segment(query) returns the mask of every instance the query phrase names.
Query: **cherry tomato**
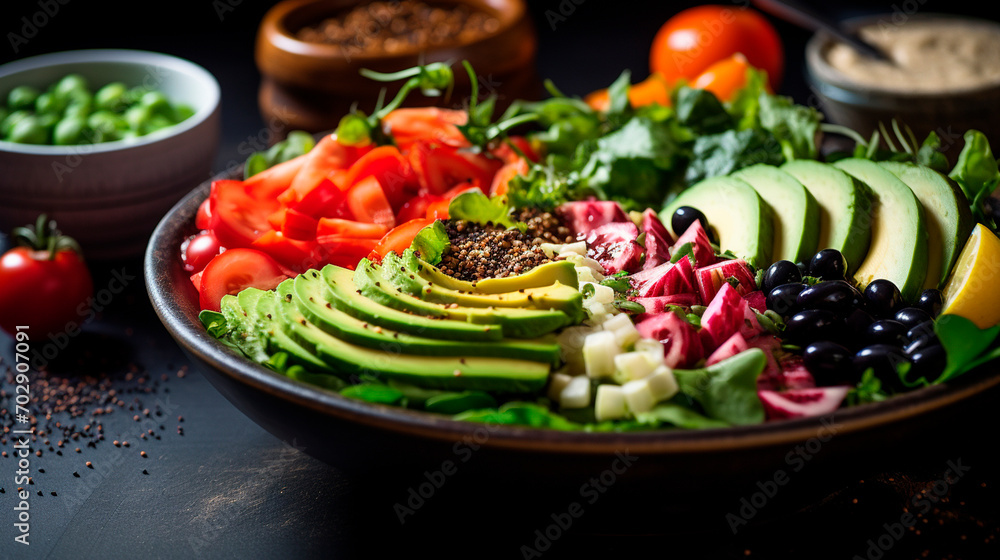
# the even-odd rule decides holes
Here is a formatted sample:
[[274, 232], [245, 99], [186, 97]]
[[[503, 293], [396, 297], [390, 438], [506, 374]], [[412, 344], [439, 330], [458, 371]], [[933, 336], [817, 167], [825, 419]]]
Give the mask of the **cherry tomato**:
[[211, 202], [210, 198], [206, 198], [200, 205], [195, 218], [195, 225], [200, 229], [207, 229], [211, 227]]
[[220, 253], [222, 249], [220, 243], [211, 232], [206, 231], [188, 238], [182, 245], [182, 260], [184, 263], [184, 269], [191, 273], [197, 273], [204, 269], [213, 258]]
[[662, 74], [669, 86], [679, 79], [692, 80], [714, 63], [741, 52], [753, 66], [767, 72], [772, 91], [777, 91], [784, 71], [783, 48], [777, 32], [768, 20], [761, 14], [751, 9], [713, 5], [704, 5], [683, 10], [668, 20], [660, 29], [654, 38], [650, 54], [650, 71]]
[[749, 62], [742, 54], [738, 53], [730, 57], [717, 62], [712, 65], [691, 82], [691, 87], [710, 91], [722, 101], [730, 101], [734, 94], [746, 85], [747, 73], [750, 68]]
[[[90, 314], [90, 300], [93, 294], [92, 278], [86, 265], [78, 253], [70, 248], [57, 248], [54, 255], [46, 249], [38, 250], [34, 247], [18, 246], [4, 253], [0, 260], [0, 328], [14, 336], [18, 331], [17, 327], [27, 327], [27, 335], [30, 339], [41, 341], [49, 333], [60, 333], [73, 323], [77, 329]], [[45, 235], [40, 234], [40, 242], [45, 243]], [[51, 223], [48, 227], [50, 232], [55, 228]]]
[[202, 273], [200, 295], [200, 308], [219, 312], [222, 296], [229, 294], [234, 295], [249, 287], [253, 287], [264, 290], [272, 289], [288, 277], [275, 260], [261, 251], [245, 248], [238, 248], [228, 250], [214, 258], [206, 267]]

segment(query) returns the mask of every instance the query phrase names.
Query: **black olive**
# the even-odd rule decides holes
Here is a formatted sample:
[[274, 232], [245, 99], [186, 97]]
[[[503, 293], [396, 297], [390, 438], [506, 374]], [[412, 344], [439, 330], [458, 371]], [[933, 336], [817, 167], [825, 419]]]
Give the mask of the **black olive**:
[[761, 288], [764, 293], [768, 294], [775, 288], [781, 285], [791, 283], [800, 283], [802, 279], [802, 275], [794, 263], [786, 260], [782, 260], [774, 263], [766, 270], [762, 278], [761, 284]]
[[934, 328], [934, 320], [922, 322], [908, 330], [906, 334], [907, 339], [912, 342], [924, 338], [936, 338], [936, 334]]
[[940, 340], [935, 336], [927, 336], [929, 337], [924, 337], [914, 340], [905, 346], [904, 351], [907, 355], [913, 355], [933, 346], [940, 346]]
[[829, 341], [818, 341], [808, 345], [803, 352], [803, 361], [806, 368], [813, 376], [818, 386], [845, 385], [854, 385], [857, 381], [857, 376], [853, 361], [853, 353], [842, 345]]
[[927, 312], [932, 318], [936, 318], [940, 313], [943, 306], [943, 296], [940, 290], [932, 288], [923, 291], [918, 300], [914, 306]]
[[870, 368], [883, 383], [883, 387], [891, 389], [901, 389], [902, 385], [896, 372], [897, 368], [901, 365], [910, 361], [901, 348], [882, 344], [875, 344], [864, 348], [856, 353], [853, 362], [858, 372], [863, 372]]
[[836, 280], [832, 281], [826, 281], [810, 286], [799, 293], [796, 302], [799, 309], [825, 309], [845, 316], [860, 304], [861, 296], [853, 286], [843, 280]]
[[864, 296], [867, 306], [868, 311], [876, 318], [891, 318], [902, 305], [902, 297], [897, 287], [891, 281], [883, 279], [877, 279], [868, 284], [864, 291]]
[[687, 206], [681, 206], [676, 209], [671, 218], [671, 226], [675, 234], [679, 236], [683, 234], [695, 221], [699, 221], [706, 232], [710, 232], [708, 221], [704, 213], [695, 208]]
[[870, 344], [877, 344], [890, 345], [899, 348], [907, 344], [908, 340], [906, 336], [907, 328], [901, 323], [897, 321], [889, 319], [883, 319], [874, 322], [869, 326], [865, 334], [865, 339]]
[[821, 340], [827, 340], [839, 342], [844, 339], [845, 330], [842, 321], [839, 321], [833, 312], [826, 310], [801, 310], [786, 321], [784, 335], [795, 344], [802, 345]]
[[932, 345], [920, 349], [910, 355], [911, 364], [911, 368], [905, 379], [909, 381], [915, 381], [923, 377], [930, 381], [936, 379], [943, 371], [946, 365], [946, 354], [942, 346], [938, 345]]
[[845, 341], [851, 347], [856, 349], [868, 344], [865, 338], [868, 328], [875, 321], [869, 313], [862, 309], [858, 308], [851, 311], [844, 319], [844, 323], [846, 330], [846, 336]]
[[833, 249], [823, 249], [814, 255], [808, 265], [809, 275], [824, 280], [841, 280], [845, 279], [847, 264], [846, 260], [840, 251]]
[[796, 305], [797, 297], [806, 287], [803, 283], [793, 283], [780, 285], [769, 292], [766, 299], [767, 308], [774, 311], [784, 318], [792, 315], [799, 310]]
[[896, 320], [903, 324], [909, 329], [911, 329], [922, 323], [933, 320], [927, 312], [915, 307], [907, 307], [898, 311], [894, 316], [895, 320]]

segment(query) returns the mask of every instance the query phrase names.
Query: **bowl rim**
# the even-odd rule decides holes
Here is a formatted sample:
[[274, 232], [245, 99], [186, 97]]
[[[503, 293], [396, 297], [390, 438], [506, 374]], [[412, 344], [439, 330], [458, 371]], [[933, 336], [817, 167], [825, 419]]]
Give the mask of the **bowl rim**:
[[221, 100], [221, 88], [215, 76], [203, 67], [193, 62], [170, 54], [136, 49], [82, 49], [42, 54], [14, 61], [0, 66], [0, 80], [20, 73], [48, 66], [65, 64], [82, 65], [97, 63], [125, 63], [171, 69], [191, 75], [204, 82], [209, 99], [197, 112], [179, 123], [134, 139], [124, 139], [98, 143], [66, 146], [25, 144], [0, 140], [0, 151], [29, 155], [58, 156], [77, 154], [90, 154], [111, 152], [149, 145], [174, 136], [180, 135], [197, 127], [209, 119], [218, 108]]
[[286, 377], [248, 359], [236, 350], [227, 347], [207, 333], [197, 318], [198, 306], [190, 296], [196, 293], [188, 281], [180, 291], [172, 282], [181, 272], [178, 254], [181, 239], [195, 232], [194, 217], [202, 201], [207, 198], [212, 180], [234, 178], [237, 172], [221, 174], [199, 185], [178, 202], [161, 220], [150, 237], [143, 263], [148, 296], [157, 315], [171, 336], [190, 354], [211, 368], [235, 381], [320, 414], [382, 430], [442, 442], [453, 442], [470, 437], [481, 438], [484, 429], [488, 435], [483, 446], [546, 454], [607, 455], [623, 450], [656, 455], [681, 455], [717, 453], [795, 445], [823, 435], [823, 430], [835, 430], [835, 434], [860, 433], [943, 409], [1000, 385], [1000, 370], [980, 371], [952, 384], [924, 387], [880, 402], [854, 406], [824, 416], [792, 419], [747, 426], [693, 430], [677, 429], [592, 433], [454, 420], [442, 415], [351, 399], [334, 392]]
[[[985, 84], [962, 88], [934, 91], [918, 91], [882, 88], [853, 81], [827, 62], [823, 53], [828, 46], [837, 40], [830, 34], [821, 30], [813, 34], [806, 43], [805, 52], [806, 78], [827, 92], [834, 89], [840, 93], [840, 97], [854, 98], [860, 95], [865, 97], [866, 104], [874, 96], [880, 96], [886, 99], [901, 99], [909, 101], [930, 100], [960, 96], [973, 96], [987, 92], [1000, 90], [1000, 80]], [[958, 14], [929, 12], [923, 13], [906, 14], [907, 20], [925, 21], [948, 20], [988, 27], [1000, 33], [1000, 22], [977, 17]], [[848, 18], [841, 22], [846, 29], [854, 29], [867, 24], [878, 23], [888, 18], [894, 17], [896, 13], [878, 13]]]
[[[413, 48], [391, 53], [370, 53], [365, 51], [351, 52], [349, 57], [345, 57], [343, 50], [335, 45], [300, 40], [290, 32], [285, 23], [288, 16], [294, 12], [306, 6], [326, 2], [330, 0], [283, 0], [273, 6], [265, 15], [259, 29], [259, 36], [268, 38], [274, 47], [291, 54], [304, 57], [339, 60], [347, 58], [364, 62], [382, 61], [408, 58], [436, 51], [449, 51], [469, 46], [499, 35], [515, 24], [525, 15], [527, 8], [525, 0], [479, 0], [479, 3], [490, 5], [507, 5], [511, 11], [508, 13], [498, 8], [494, 8], [498, 14], [499, 26], [495, 31], [469, 40], [455, 41], [428, 48]], [[450, 3], [459, 4], [470, 3], [462, 0], [446, 0]]]

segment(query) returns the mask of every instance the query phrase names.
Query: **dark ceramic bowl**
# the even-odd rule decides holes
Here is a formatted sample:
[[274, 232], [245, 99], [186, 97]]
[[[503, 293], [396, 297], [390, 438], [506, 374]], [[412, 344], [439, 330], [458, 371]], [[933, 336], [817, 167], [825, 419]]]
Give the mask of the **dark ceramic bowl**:
[[[848, 408], [828, 417], [772, 422], [763, 425], [698, 431], [664, 430], [622, 434], [567, 432], [455, 421], [439, 415], [362, 402], [284, 377], [250, 361], [208, 335], [198, 320], [198, 297], [181, 265], [178, 248], [185, 237], [195, 232], [194, 217], [211, 186], [207, 181], [188, 195], [157, 225], [145, 256], [145, 279], [153, 306], [168, 331], [216, 387], [244, 413], [275, 436], [340, 469], [354, 473], [390, 473], [394, 480], [423, 481], [421, 473], [440, 471], [448, 462], [476, 472], [493, 490], [509, 483], [520, 489], [571, 485], [571, 493], [590, 477], [604, 475], [627, 482], [615, 494], [642, 500], [683, 520], [691, 508], [724, 510], [733, 506], [760, 481], [772, 480], [781, 470], [796, 477], [797, 490], [784, 499], [813, 500], [861, 472], [881, 464], [903, 467], [910, 458], [925, 456], [929, 448], [953, 442], [970, 422], [965, 416], [997, 398], [1000, 373], [993, 371], [968, 374], [962, 383], [918, 390], [881, 403]], [[629, 465], [619, 455], [639, 458]]]

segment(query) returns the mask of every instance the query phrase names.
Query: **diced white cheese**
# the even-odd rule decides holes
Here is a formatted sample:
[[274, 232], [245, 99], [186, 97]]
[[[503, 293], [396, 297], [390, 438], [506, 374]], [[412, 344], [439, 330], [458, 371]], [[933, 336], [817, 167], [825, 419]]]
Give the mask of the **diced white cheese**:
[[656, 369], [662, 365], [662, 360], [657, 360], [655, 355], [650, 352], [625, 352], [614, 357], [615, 369], [614, 378], [618, 381], [623, 384], [629, 381], [645, 378], [652, 374]]
[[563, 408], [583, 408], [588, 407], [591, 403], [591, 381], [588, 377], [582, 376], [572, 377], [561, 393], [559, 399], [560, 406]]
[[585, 366], [582, 352], [586, 336], [597, 331], [594, 327], [582, 326], [575, 326], [564, 329], [556, 338], [560, 346], [562, 360], [566, 364], [563, 370], [570, 375], [583, 375], [585, 372]]
[[628, 382], [622, 387], [622, 391], [629, 410], [634, 414], [637, 414], [650, 411], [657, 401], [652, 392], [647, 379], [639, 379]]
[[591, 301], [595, 301], [604, 304], [608, 304], [613, 303], [615, 296], [615, 292], [613, 288], [597, 283], [590, 283], [594, 288], [594, 292], [588, 299]]
[[589, 315], [590, 323], [593, 325], [600, 325], [610, 317], [606, 304], [598, 302], [590, 302], [583, 305]]
[[635, 326], [630, 317], [624, 313], [619, 313], [605, 321], [602, 325], [604, 329], [615, 333], [616, 340], [621, 348], [624, 349], [631, 347], [641, 336]]
[[614, 372], [614, 357], [621, 351], [613, 333], [608, 331], [600, 331], [588, 335], [584, 342], [583, 353], [586, 375], [593, 378], [611, 377]]
[[558, 252], [562, 257], [572, 253], [582, 256], [586, 256], [587, 250], [586, 241], [578, 241], [576, 242], [570, 243], [559, 246]]
[[595, 416], [598, 421], [618, 419], [626, 416], [627, 411], [624, 393], [621, 386], [606, 384], [597, 387], [595, 406]]
[[634, 345], [634, 351], [646, 351], [651, 352], [659, 357], [659, 361], [662, 362], [665, 354], [665, 350], [662, 343], [655, 339], [649, 338], [640, 338]]
[[564, 373], [553, 373], [550, 377], [547, 394], [550, 399], [559, 403], [564, 387], [565, 388], [573, 378], [572, 376]]
[[671, 369], [665, 365], [660, 365], [654, 372], [644, 379], [647, 383], [654, 399], [657, 402], [669, 399], [676, 395], [679, 391], [679, 387], [675, 377]]

